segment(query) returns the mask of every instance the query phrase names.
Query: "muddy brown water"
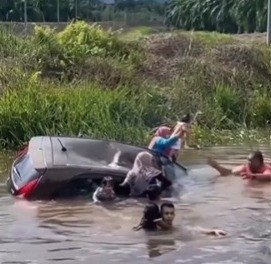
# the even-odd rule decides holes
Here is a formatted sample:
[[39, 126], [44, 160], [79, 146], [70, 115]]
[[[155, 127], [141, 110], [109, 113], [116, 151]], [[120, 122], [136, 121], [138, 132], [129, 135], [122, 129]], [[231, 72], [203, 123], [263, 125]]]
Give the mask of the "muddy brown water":
[[[96, 205], [87, 200], [65, 201], [38, 201], [30, 202], [15, 198], [6, 193], [5, 184], [13, 157], [12, 153], [0, 153], [0, 263], [89, 263], [185, 263], [189, 264], [206, 263], [271, 263], [271, 184], [253, 184], [234, 176], [224, 177], [217, 177], [217, 173], [206, 165], [206, 156], [213, 155], [222, 163], [229, 166], [240, 163], [244, 161], [250, 149], [249, 147], [220, 147], [200, 151], [190, 150], [184, 153], [183, 162], [190, 170], [189, 175], [181, 179], [183, 187], [179, 201], [175, 202], [176, 208], [175, 231], [168, 233], [161, 232], [155, 233], [147, 233], [143, 231], [133, 232], [132, 228], [140, 220], [144, 203], [133, 199], [122, 201], [110, 206]], [[196, 232], [186, 232], [185, 230], [196, 226], [207, 227], [217, 227], [226, 230], [228, 234], [225, 238], [217, 238], [201, 235]], [[267, 157], [271, 158], [270, 148], [261, 147]]]

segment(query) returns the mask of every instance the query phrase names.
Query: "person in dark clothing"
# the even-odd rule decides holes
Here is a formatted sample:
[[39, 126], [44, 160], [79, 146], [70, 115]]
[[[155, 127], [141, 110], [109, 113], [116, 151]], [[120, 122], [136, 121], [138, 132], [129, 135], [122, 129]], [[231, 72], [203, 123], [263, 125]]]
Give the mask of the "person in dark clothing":
[[149, 231], [156, 231], [157, 229], [157, 225], [156, 220], [160, 218], [161, 216], [160, 217], [159, 207], [154, 203], [150, 203], [146, 205], [144, 209], [143, 216], [140, 222], [137, 226], [132, 229], [136, 231], [143, 229]]

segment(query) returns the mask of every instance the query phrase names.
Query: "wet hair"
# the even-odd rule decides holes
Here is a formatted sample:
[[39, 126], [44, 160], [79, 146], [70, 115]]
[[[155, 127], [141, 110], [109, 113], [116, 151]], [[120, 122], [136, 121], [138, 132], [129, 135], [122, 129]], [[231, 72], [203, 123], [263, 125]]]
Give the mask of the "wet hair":
[[175, 209], [174, 204], [171, 202], [165, 202], [161, 204], [160, 208], [161, 214], [163, 213], [163, 209], [166, 207], [172, 208]]
[[144, 210], [141, 224], [143, 229], [148, 230], [156, 230], [157, 228], [157, 224], [153, 221], [160, 218], [161, 216], [159, 211], [159, 207], [154, 203], [150, 203], [145, 206]]
[[249, 155], [249, 159], [255, 159], [259, 160], [262, 165], [264, 162], [264, 160], [263, 155], [261, 151], [257, 150], [258, 151], [251, 152]]
[[190, 123], [192, 120], [192, 118], [190, 114], [189, 113], [187, 114], [183, 116], [182, 115], [181, 122], [187, 123]]
[[148, 188], [146, 192], [146, 196], [148, 197], [150, 201], [154, 201], [155, 200], [160, 196], [161, 192], [162, 192], [161, 187], [156, 184], [151, 184]]

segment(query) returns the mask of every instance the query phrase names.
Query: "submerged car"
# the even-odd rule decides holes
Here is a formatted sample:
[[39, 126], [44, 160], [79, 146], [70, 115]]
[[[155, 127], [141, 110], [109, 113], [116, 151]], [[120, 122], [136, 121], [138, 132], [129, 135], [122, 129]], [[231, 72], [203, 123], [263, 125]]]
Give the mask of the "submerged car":
[[[132, 168], [136, 156], [139, 152], [150, 151], [144, 148], [107, 140], [96, 140], [88, 138], [60, 137], [41, 136], [31, 138], [28, 145], [19, 153], [12, 165], [10, 176], [7, 182], [7, 186], [10, 193], [16, 196], [21, 196], [27, 199], [52, 199], [63, 196], [82, 192], [87, 189], [90, 190], [93, 186], [97, 186], [104, 176], [112, 176], [116, 184], [123, 181], [128, 171]], [[163, 169], [165, 176], [172, 180], [179, 178], [182, 175], [186, 174], [186, 169], [179, 164], [170, 161], [167, 157], [159, 156], [159, 162]]]

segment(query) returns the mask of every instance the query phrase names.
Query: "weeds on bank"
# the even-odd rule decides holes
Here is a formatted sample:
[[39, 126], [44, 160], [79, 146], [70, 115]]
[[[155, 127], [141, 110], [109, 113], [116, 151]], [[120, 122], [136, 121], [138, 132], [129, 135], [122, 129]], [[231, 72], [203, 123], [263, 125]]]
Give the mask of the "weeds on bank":
[[[271, 51], [261, 44], [249, 43], [242, 44], [232, 36], [215, 33], [193, 32], [176, 32], [156, 35], [148, 28], [135, 29], [136, 40], [126, 41], [132, 38], [124, 34], [122, 40], [118, 34], [105, 31], [96, 26], [90, 26], [82, 21], [69, 25], [62, 33], [56, 33], [53, 29], [37, 27], [34, 36], [20, 39], [0, 29], [0, 135], [2, 147], [18, 146], [33, 136], [49, 134], [76, 135], [80, 133], [99, 138], [107, 138], [144, 145], [148, 140], [152, 129], [160, 124], [166, 123], [173, 124], [186, 112], [194, 113], [200, 109], [203, 113], [194, 132], [196, 141], [203, 145], [216, 144], [243, 143], [247, 141], [270, 142], [269, 127], [271, 120], [270, 86], [271, 74], [270, 69]], [[149, 35], [144, 40], [139, 37]]]
[[151, 98], [147, 95], [138, 96], [129, 94], [125, 87], [109, 91], [101, 89], [96, 85], [80, 86], [74, 87], [68, 86], [64, 87], [50, 86], [44, 86], [33, 78], [31, 78], [27, 86], [20, 89], [11, 89], [5, 92], [0, 101], [0, 135], [2, 147], [11, 146], [17, 146], [29, 140], [32, 136], [39, 135], [73, 135], [84, 134], [96, 138], [104, 138], [139, 144], [146, 141], [148, 136], [148, 129], [146, 125], [148, 118], [146, 115], [149, 111], [150, 104], [155, 107], [154, 103]]

